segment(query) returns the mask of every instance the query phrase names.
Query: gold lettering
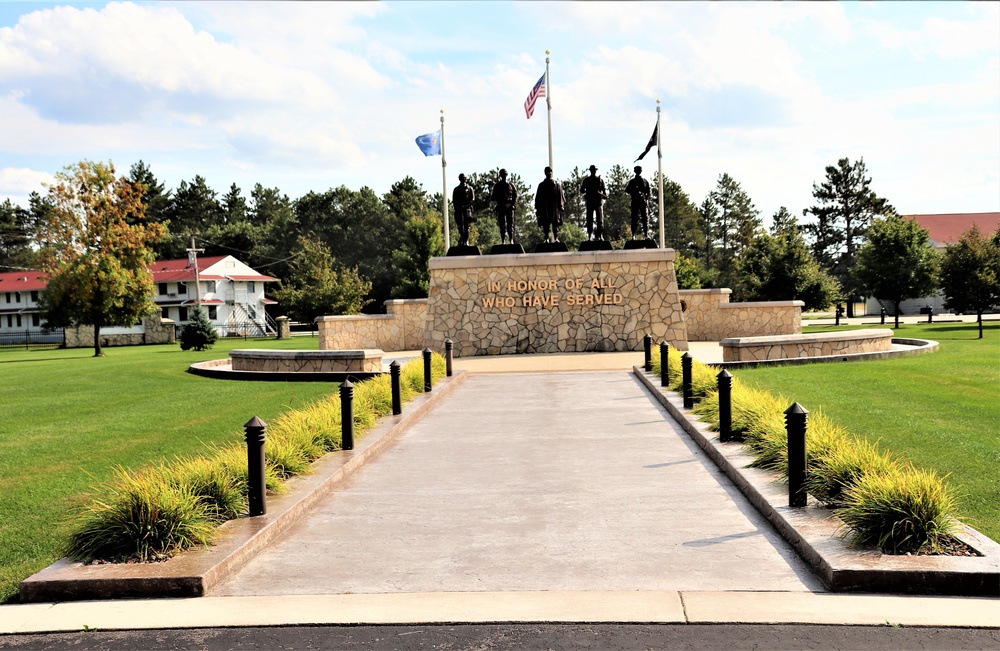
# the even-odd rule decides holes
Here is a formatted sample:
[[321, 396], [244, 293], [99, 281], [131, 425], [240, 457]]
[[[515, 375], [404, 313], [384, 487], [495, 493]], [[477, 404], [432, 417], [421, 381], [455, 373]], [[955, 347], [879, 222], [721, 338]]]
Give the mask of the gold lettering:
[[501, 289], [501, 284], [498, 280], [497, 282], [490, 281], [486, 284], [488, 284], [488, 291], [493, 292], [499, 292]]
[[527, 307], [531, 306], [531, 297], [527, 295], [523, 295], [521, 300], [522, 304], [522, 306]]
[[594, 304], [594, 295], [592, 294], [588, 294], [584, 296], [584, 300], [585, 298], [584, 304], [589, 306]]
[[618, 293], [614, 294], [614, 304], [617, 305], [622, 304], [624, 299], [622, 294]]
[[591, 283], [591, 288], [594, 289], [598, 289], [602, 287], [601, 283], [599, 279], [595, 278]]
[[484, 297], [480, 300], [482, 300], [482, 305], [484, 309], [492, 309], [496, 304], [496, 297]]

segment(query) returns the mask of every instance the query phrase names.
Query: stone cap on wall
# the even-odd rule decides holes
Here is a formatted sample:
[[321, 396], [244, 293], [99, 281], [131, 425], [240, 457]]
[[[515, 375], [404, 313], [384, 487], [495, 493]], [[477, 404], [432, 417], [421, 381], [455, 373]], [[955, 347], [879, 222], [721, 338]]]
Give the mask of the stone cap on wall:
[[429, 300], [426, 298], [413, 298], [411, 299], [388, 299], [383, 302], [384, 306], [394, 305], [417, 304], [426, 304]]
[[628, 262], [673, 261], [677, 253], [672, 249], [634, 249], [628, 250], [515, 254], [468, 256], [436, 257], [429, 260], [429, 269], [451, 269], [520, 266], [544, 266], [574, 264], [591, 264]]
[[735, 348], [768, 345], [799, 344], [806, 342], [841, 341], [848, 341], [866, 339], [892, 338], [893, 333], [892, 329], [860, 329], [835, 332], [815, 333], [791, 335], [760, 336], [727, 338], [720, 341], [720, 345]]
[[229, 352], [230, 358], [283, 359], [349, 359], [354, 360], [359, 359], [380, 358], [384, 356], [384, 351], [380, 349], [336, 350], [282, 350], [260, 349], [234, 349]]
[[358, 315], [347, 315], [325, 316], [316, 317], [313, 321], [317, 323], [330, 321], [363, 320], [381, 319], [390, 320], [398, 319], [398, 316], [393, 314], [360, 314]]
[[679, 290], [679, 295], [715, 294], [731, 294], [732, 290], [729, 288], [712, 288], [708, 289], [691, 289]]
[[786, 300], [784, 301], [765, 301], [751, 302], [725, 303], [718, 306], [722, 309], [749, 308], [776, 307], [804, 307], [804, 302], [800, 300]]

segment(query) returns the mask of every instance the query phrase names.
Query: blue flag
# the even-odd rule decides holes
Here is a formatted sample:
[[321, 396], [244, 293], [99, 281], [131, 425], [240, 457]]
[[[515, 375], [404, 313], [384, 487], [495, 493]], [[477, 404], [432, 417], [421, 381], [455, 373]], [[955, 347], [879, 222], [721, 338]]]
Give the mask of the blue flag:
[[441, 130], [419, 136], [415, 140], [417, 145], [425, 156], [441, 155]]

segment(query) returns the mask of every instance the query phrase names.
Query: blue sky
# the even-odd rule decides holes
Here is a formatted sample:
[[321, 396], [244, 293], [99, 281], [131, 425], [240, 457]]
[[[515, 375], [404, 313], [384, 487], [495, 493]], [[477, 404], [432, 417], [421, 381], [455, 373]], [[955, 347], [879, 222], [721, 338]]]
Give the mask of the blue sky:
[[[22, 203], [64, 166], [84, 158], [113, 161], [122, 173], [141, 158], [169, 188], [200, 173], [221, 195], [234, 181], [247, 195], [255, 183], [279, 188], [291, 197], [340, 185], [384, 191], [408, 174], [430, 191], [441, 190], [440, 157], [423, 158], [413, 138], [439, 127], [440, 108], [445, 110], [449, 186], [460, 172], [481, 172], [503, 165], [534, 185], [548, 161], [544, 106], [526, 121], [522, 106], [551, 49], [554, 158], [557, 176], [567, 177], [572, 167], [630, 165], [645, 145], [655, 121], [656, 99], [662, 99], [664, 171], [700, 203], [724, 171], [739, 181], [766, 218], [783, 205], [796, 214], [812, 204], [811, 187], [839, 157], [865, 158], [876, 191], [903, 213], [1000, 211], [1000, 3], [682, 3], [524, 2], [266, 3], [262, 2], [56, 3], [0, 3], [0, 195]], [[644, 161], [655, 169], [654, 153]]]

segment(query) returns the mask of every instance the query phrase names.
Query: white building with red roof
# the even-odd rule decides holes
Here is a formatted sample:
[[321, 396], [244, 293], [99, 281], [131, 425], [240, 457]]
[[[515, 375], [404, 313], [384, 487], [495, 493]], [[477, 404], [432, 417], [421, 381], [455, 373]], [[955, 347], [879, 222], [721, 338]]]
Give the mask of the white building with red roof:
[[[975, 225], [985, 237], [989, 237], [1000, 230], [1000, 212], [987, 212], [983, 213], [959, 213], [937, 214], [903, 215], [903, 218], [917, 222], [920, 226], [928, 231], [931, 243], [935, 248], [943, 251], [950, 244], [954, 244]], [[944, 296], [939, 292], [935, 295], [904, 301], [900, 307], [902, 314], [915, 314], [932, 307], [935, 314], [946, 311]], [[869, 298], [865, 307], [869, 314], [878, 314], [882, 305], [874, 298]], [[887, 304], [885, 307], [888, 313], [892, 314], [892, 306]]]
[[[173, 320], [179, 327], [185, 325], [199, 302], [221, 336], [234, 335], [264, 336], [276, 334], [276, 326], [266, 313], [265, 306], [276, 302], [265, 297], [265, 284], [279, 280], [260, 273], [231, 255], [197, 258], [197, 269], [186, 259], [158, 261], [149, 266], [154, 283], [154, 300], [160, 309], [161, 318]], [[42, 333], [45, 328], [38, 302], [47, 285], [47, 276], [39, 271], [0, 272], [0, 336], [7, 336]]]
[[275, 278], [262, 274], [232, 256], [214, 256], [197, 258], [197, 269], [186, 259], [158, 261], [149, 267], [155, 284], [154, 300], [160, 308], [162, 317], [172, 319], [179, 325], [185, 324], [199, 300], [210, 320], [223, 336], [230, 334], [261, 336], [276, 334], [276, 327], [265, 312], [265, 306], [276, 302], [264, 296], [265, 283], [279, 281]]

